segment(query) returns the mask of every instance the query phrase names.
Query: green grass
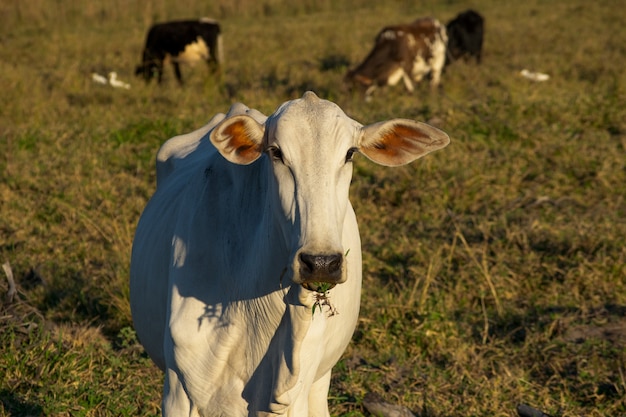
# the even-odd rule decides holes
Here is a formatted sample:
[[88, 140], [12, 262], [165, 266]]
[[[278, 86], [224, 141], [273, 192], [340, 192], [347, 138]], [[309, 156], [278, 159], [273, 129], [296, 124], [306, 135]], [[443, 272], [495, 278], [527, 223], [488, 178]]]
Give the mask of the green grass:
[[[335, 102], [363, 124], [400, 116], [429, 122], [449, 133], [451, 146], [406, 167], [386, 169], [357, 157], [351, 195], [360, 224], [364, 256], [364, 285], [361, 318], [352, 343], [334, 371], [330, 394], [331, 412], [337, 416], [368, 416], [362, 402], [366, 392], [377, 392], [389, 402], [409, 407], [419, 416], [514, 416], [517, 403], [526, 403], [555, 416], [626, 416], [626, 45], [625, 11], [616, 2], [571, 0], [513, 2], [475, 1], [379, 2], [356, 0], [341, 2], [202, 2], [96, 3], [29, 1], [0, 3], [0, 150], [0, 262], [10, 262], [19, 291], [12, 304], [6, 301], [7, 279], [0, 277], [0, 416], [114, 416], [159, 414], [162, 376], [134, 338], [128, 302], [129, 259], [135, 225], [155, 186], [154, 158], [160, 144], [171, 137], [200, 127], [236, 100], [269, 114], [280, 104], [310, 89]], [[446, 21], [471, 5], [486, 17], [485, 61], [480, 65], [457, 63], [447, 69], [440, 92], [420, 84], [412, 96], [397, 87], [377, 91], [371, 104], [347, 93], [340, 82], [346, 70], [367, 54], [378, 28], [429, 14]], [[203, 16], [218, 17], [225, 33], [226, 62], [222, 84], [207, 76], [205, 67], [183, 68], [186, 86], [179, 89], [168, 67], [163, 86], [145, 85], [133, 76], [148, 25], [154, 20]], [[92, 83], [90, 73], [112, 71], [133, 85], [130, 90], [115, 90]], [[547, 83], [531, 83], [518, 75], [522, 67], [551, 74]]]

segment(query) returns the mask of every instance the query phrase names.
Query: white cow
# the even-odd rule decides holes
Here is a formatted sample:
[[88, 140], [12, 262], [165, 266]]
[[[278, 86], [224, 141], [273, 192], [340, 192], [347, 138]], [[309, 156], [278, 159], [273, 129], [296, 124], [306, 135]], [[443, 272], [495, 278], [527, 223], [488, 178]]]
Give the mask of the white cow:
[[[327, 400], [331, 371], [349, 342], [358, 320], [361, 284], [361, 245], [355, 214], [348, 199], [353, 155], [359, 151], [378, 164], [393, 166], [405, 164], [450, 143], [447, 135], [434, 127], [410, 120], [397, 119], [364, 126], [348, 117], [338, 106], [308, 91], [302, 98], [284, 103], [269, 118], [241, 104], [234, 104], [227, 115], [218, 114], [203, 129], [168, 140], [157, 154], [157, 190], [140, 218], [134, 242], [131, 265], [131, 308], [137, 334], [149, 355], [165, 373], [163, 416], [329, 416]], [[332, 287], [324, 300], [325, 286]]]

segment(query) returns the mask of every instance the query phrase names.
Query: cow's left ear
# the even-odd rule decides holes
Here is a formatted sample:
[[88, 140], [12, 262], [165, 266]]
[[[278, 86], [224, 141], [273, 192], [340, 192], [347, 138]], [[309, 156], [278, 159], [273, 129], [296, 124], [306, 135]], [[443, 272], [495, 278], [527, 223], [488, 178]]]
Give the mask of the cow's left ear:
[[246, 115], [239, 115], [231, 117], [225, 119], [214, 128], [210, 135], [210, 139], [213, 144], [224, 157], [229, 161], [236, 164], [247, 165], [255, 161], [261, 156], [263, 149], [263, 138], [265, 129], [264, 125], [259, 123], [251, 117]]
[[359, 146], [359, 150], [374, 162], [387, 166], [400, 166], [411, 162], [433, 151], [443, 148], [449, 144], [450, 140], [448, 135], [444, 132], [427, 124], [406, 119], [394, 119], [366, 126], [361, 128], [362, 136]]

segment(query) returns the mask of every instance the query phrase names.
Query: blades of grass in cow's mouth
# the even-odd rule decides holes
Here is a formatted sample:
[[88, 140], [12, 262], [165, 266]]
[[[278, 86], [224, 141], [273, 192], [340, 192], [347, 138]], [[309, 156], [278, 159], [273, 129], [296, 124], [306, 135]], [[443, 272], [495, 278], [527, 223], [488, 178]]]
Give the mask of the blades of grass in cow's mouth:
[[324, 282], [305, 282], [301, 284], [304, 288], [308, 290], [317, 292], [322, 294], [325, 293], [336, 286], [336, 284]]

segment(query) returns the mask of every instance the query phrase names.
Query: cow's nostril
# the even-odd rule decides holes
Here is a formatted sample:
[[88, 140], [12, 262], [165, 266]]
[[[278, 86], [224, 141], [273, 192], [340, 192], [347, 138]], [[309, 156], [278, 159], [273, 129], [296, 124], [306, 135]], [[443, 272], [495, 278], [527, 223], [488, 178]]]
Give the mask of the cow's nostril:
[[333, 280], [341, 270], [343, 259], [342, 255], [337, 253], [333, 254], [326, 254], [320, 255], [304, 253], [300, 253], [299, 257], [301, 265], [301, 272], [305, 275], [318, 277], [322, 279], [327, 276]]
[[304, 272], [311, 273], [314, 271], [315, 267], [315, 261], [314, 256], [309, 254], [301, 253], [299, 256], [300, 261], [301, 265], [301, 270]]
[[334, 254], [328, 256], [325, 261], [326, 261], [327, 268], [330, 274], [338, 271], [340, 271], [342, 263], [343, 258], [341, 254]]

